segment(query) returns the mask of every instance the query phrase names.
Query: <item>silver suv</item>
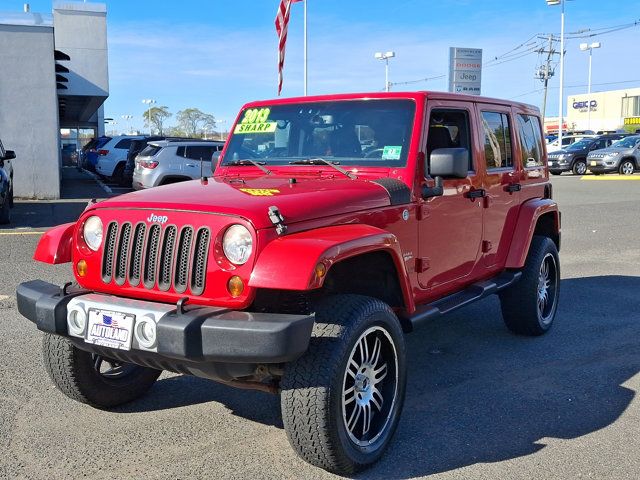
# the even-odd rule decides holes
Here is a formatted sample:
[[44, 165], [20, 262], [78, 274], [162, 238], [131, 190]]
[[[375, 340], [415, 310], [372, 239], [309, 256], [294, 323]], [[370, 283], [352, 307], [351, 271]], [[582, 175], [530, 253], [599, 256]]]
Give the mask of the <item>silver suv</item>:
[[132, 184], [134, 189], [138, 190], [188, 180], [200, 178], [202, 172], [209, 174], [212, 170], [211, 162], [213, 154], [222, 150], [224, 143], [219, 141], [177, 140], [163, 140], [151, 142], [136, 158]]
[[635, 171], [640, 169], [640, 135], [635, 135], [627, 137], [616, 142], [607, 148], [593, 151], [588, 154], [587, 161], [588, 168], [592, 173], [597, 174], [616, 172], [622, 175], [631, 175]]

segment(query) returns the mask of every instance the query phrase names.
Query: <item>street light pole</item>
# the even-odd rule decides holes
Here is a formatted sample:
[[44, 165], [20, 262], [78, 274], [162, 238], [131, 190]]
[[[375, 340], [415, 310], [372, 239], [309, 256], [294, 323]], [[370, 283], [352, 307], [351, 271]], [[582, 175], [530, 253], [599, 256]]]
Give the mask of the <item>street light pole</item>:
[[385, 53], [380, 52], [376, 52], [374, 56], [377, 59], [385, 61], [385, 91], [388, 92], [390, 91], [389, 74], [389, 59], [395, 57], [395, 52], [389, 51]]
[[590, 44], [584, 43], [580, 44], [580, 51], [589, 51], [588, 83], [588, 128], [590, 131], [591, 113], [591, 98], [592, 72], [592, 50], [595, 48], [601, 48], [601, 42], [594, 42]]
[[127, 132], [128, 134], [132, 132], [131, 131], [130, 120], [134, 117], [131, 115], [121, 115], [121, 118], [127, 122]]
[[559, 93], [559, 119], [558, 138], [559, 148], [562, 148], [562, 141], [564, 108], [564, 93], [563, 89], [564, 85], [564, 40], [565, 18], [565, 0], [546, 0], [547, 5], [551, 6], [560, 5], [561, 7], [561, 23], [560, 46], [560, 75], [559, 82], [560, 80]]
[[157, 103], [156, 100], [152, 99], [143, 99], [141, 103], [146, 104], [148, 105], [148, 109], [147, 114], [148, 112], [149, 132], [150, 137], [152, 134], [152, 126], [151, 119], [150, 115], [151, 105]]

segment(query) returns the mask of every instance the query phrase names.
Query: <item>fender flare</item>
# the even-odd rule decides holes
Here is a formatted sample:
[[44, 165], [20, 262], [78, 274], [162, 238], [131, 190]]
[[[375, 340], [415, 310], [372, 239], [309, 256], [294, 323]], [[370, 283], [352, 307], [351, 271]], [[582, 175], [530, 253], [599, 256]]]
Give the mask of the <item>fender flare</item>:
[[324, 227], [284, 236], [270, 242], [260, 253], [254, 266], [248, 285], [255, 288], [298, 290], [309, 290], [321, 288], [327, 276], [318, 277], [315, 272], [315, 267], [320, 263], [324, 264], [328, 273], [334, 264], [351, 257], [376, 251], [384, 251], [390, 254], [398, 275], [398, 279], [406, 309], [411, 312], [415, 308], [408, 276], [399, 243], [395, 235], [383, 229], [363, 224]]
[[37, 261], [49, 264], [59, 264], [71, 262], [72, 256], [72, 243], [74, 228], [77, 223], [73, 222], [60, 225], [52, 228], [45, 232], [38, 242], [33, 258]]
[[524, 267], [531, 242], [534, 235], [538, 219], [545, 214], [549, 214], [553, 215], [554, 221], [554, 231], [558, 236], [558, 242], [560, 238], [561, 224], [560, 213], [556, 202], [550, 199], [534, 199], [525, 202], [520, 209], [519, 215], [512, 239], [505, 266], [506, 268], [519, 269]]

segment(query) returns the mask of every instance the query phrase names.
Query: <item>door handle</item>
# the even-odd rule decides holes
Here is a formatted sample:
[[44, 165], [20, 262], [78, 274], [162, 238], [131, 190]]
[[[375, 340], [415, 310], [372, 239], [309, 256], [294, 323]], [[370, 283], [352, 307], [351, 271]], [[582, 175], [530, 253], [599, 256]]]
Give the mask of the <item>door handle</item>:
[[521, 191], [521, 185], [517, 183], [513, 184], [511, 184], [506, 187], [506, 191], [510, 193]]
[[195, 167], [195, 164], [194, 164], [189, 163], [185, 164], [185, 166], [190, 167]]
[[466, 193], [466, 197], [471, 199], [482, 198], [487, 196], [486, 191], [483, 189], [475, 189]]

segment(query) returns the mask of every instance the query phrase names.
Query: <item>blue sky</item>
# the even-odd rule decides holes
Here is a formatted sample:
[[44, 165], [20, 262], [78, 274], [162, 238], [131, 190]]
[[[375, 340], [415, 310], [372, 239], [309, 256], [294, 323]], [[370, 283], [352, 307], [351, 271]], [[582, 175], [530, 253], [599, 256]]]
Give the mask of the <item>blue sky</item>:
[[[226, 121], [221, 127], [228, 128], [242, 104], [251, 100], [275, 97], [277, 85], [277, 40], [273, 22], [279, 0], [246, 0], [242, 1], [202, 0], [163, 1], [141, 0], [107, 0], [110, 73], [110, 97], [106, 103], [106, 115], [118, 119], [124, 114], [134, 114], [132, 125], [142, 127], [143, 98], [153, 98], [174, 113], [183, 108], [196, 107]], [[538, 33], [558, 33], [560, 29], [560, 7], [548, 7], [544, 0], [308, 0], [309, 15], [309, 94], [362, 91], [380, 91], [384, 86], [384, 63], [374, 59], [374, 51], [395, 50], [397, 57], [390, 62], [390, 82], [401, 82], [448, 74], [448, 46], [483, 48], [485, 63], [504, 54]], [[640, 87], [640, 66], [637, 40], [640, 36], [640, 26], [588, 39], [572, 39], [566, 43], [565, 85], [567, 94], [586, 93], [588, 54], [579, 50], [579, 42], [600, 40], [604, 46], [593, 55], [593, 91]], [[482, 95], [515, 99], [540, 106], [542, 99], [541, 82], [532, 77], [540, 58], [533, 53], [484, 68]], [[572, 32], [588, 28], [596, 29], [640, 20], [640, 0], [574, 0], [566, 2], [566, 31]], [[302, 3], [295, 3], [292, 13], [285, 69], [284, 96], [302, 95]], [[393, 88], [397, 90], [447, 90], [447, 77]], [[547, 110], [550, 115], [558, 112], [558, 78], [552, 78]], [[51, 0], [31, 0], [32, 11], [51, 12]], [[0, 0], [0, 9], [20, 11], [24, 1]], [[605, 85], [600, 84], [624, 81], [634, 82]]]

